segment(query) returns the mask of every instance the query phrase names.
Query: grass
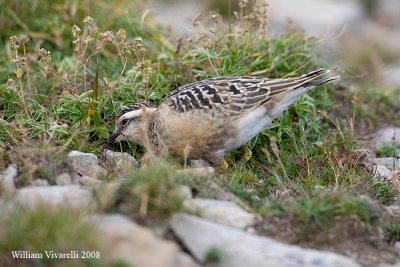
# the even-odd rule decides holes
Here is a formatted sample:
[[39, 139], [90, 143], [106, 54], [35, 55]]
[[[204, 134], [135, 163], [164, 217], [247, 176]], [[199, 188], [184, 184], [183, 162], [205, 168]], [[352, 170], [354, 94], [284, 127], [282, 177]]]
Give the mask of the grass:
[[41, 259], [13, 259], [11, 251], [28, 251], [32, 253], [42, 253], [45, 255], [45, 251], [54, 251], [58, 253], [68, 253], [71, 251], [100, 251], [97, 242], [96, 233], [92, 226], [82, 220], [85, 213], [78, 211], [50, 210], [45, 207], [40, 207], [34, 211], [28, 210], [22, 207], [14, 208], [8, 212], [4, 212], [5, 208], [2, 207], [3, 212], [0, 221], [1, 228], [0, 233], [0, 264], [3, 266], [48, 266], [51, 264], [72, 264], [75, 266], [99, 266], [99, 259], [67, 259], [63, 260], [48, 258], [45, 256]]
[[115, 195], [114, 200], [109, 203], [107, 208], [109, 212], [117, 212], [126, 214], [135, 218], [151, 217], [152, 218], [165, 218], [170, 216], [174, 213], [182, 210], [183, 197], [179, 187], [183, 184], [183, 177], [176, 173], [172, 167], [165, 162], [163, 162], [153, 158], [148, 165], [137, 170], [133, 169], [122, 183]]
[[[127, 105], [148, 100], [156, 105], [176, 87], [199, 80], [226, 75], [250, 75], [275, 78], [296, 76], [321, 67], [333, 68], [315, 48], [321, 41], [298, 32], [272, 37], [265, 30], [268, 8], [259, 1], [251, 6], [231, 7], [238, 12], [224, 19], [215, 13], [195, 19], [191, 37], [183, 38], [153, 23], [151, 17], [143, 15], [143, 1], [98, 1], [89, 7], [79, 3], [39, 1], [31, 7], [29, 0], [15, 1], [0, 1], [0, 88], [0, 171], [13, 162], [20, 167], [17, 186], [30, 185], [34, 179], [46, 179], [51, 184], [65, 166], [65, 152], [71, 150], [100, 153], [101, 146], [112, 130], [116, 116]], [[367, 197], [382, 205], [395, 204], [398, 193], [393, 185], [377, 179], [366, 168], [365, 144], [358, 138], [358, 134], [371, 131], [376, 127], [391, 123], [399, 116], [395, 100], [398, 96], [395, 90], [369, 90], [372, 81], [367, 80], [357, 96], [341, 84], [318, 88], [303, 96], [270, 125], [248, 143], [253, 155], [248, 163], [239, 162], [243, 152], [237, 150], [230, 155], [230, 166], [226, 173], [216, 177], [215, 182], [231, 191], [267, 220], [273, 219], [285, 226], [290, 225], [298, 235], [310, 238], [337, 228], [340, 221], [345, 225], [360, 225], [360, 234], [369, 235], [370, 229], [386, 224], [382, 211], [367, 201]], [[108, 203], [102, 203], [100, 212], [124, 213], [138, 220], [148, 218], [165, 220], [175, 212], [182, 210], [180, 185], [188, 185], [202, 197], [216, 197], [209, 187], [209, 182], [198, 178], [181, 177], [174, 172], [176, 165], [168, 160], [164, 161], [147, 160], [143, 149], [130, 142], [120, 142], [111, 148], [116, 151], [126, 151], [141, 160], [141, 168], [131, 170]], [[65, 225], [43, 219], [45, 210], [37, 213], [17, 213], [5, 220], [23, 221], [50, 231], [56, 226], [67, 231], [68, 216]], [[385, 146], [375, 152], [377, 156], [392, 156], [399, 151], [394, 148]], [[79, 223], [70, 237], [61, 232], [59, 238], [70, 242], [81, 229]], [[388, 223], [389, 235], [398, 240], [398, 227]], [[26, 245], [20, 241], [14, 244], [13, 238], [1, 243], [8, 248]], [[220, 251], [210, 251], [209, 259], [212, 263], [220, 258]], [[6, 230], [6, 235], [19, 231], [29, 234], [30, 228]], [[57, 220], [67, 215], [55, 213], [48, 216]], [[43, 237], [47, 244], [54, 244], [53, 237]], [[33, 239], [26, 243], [28, 248], [37, 246]], [[116, 177], [106, 177], [112, 182]]]

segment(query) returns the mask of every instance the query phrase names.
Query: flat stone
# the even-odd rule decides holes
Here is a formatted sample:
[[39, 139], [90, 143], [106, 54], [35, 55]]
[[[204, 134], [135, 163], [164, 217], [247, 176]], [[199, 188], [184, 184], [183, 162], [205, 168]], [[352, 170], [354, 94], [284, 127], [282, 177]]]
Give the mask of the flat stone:
[[61, 173], [63, 174], [58, 175], [55, 180], [56, 180], [57, 185], [67, 185], [72, 184], [72, 179], [70, 175], [71, 174], [65, 173]]
[[274, 32], [281, 30], [285, 30], [289, 19], [293, 22], [292, 24], [298, 29], [304, 30], [311, 35], [321, 34], [326, 35], [336, 35], [337, 33], [348, 25], [354, 26], [363, 21], [364, 17], [363, 11], [358, 1], [352, 0], [343, 1], [325, 0], [304, 0], [300, 1], [296, 0], [270, 0], [268, 11], [270, 25], [275, 29]]
[[351, 267], [360, 266], [356, 262], [349, 258], [330, 252], [302, 248], [297, 246], [280, 243], [272, 239], [251, 234], [239, 229], [234, 228], [218, 224], [203, 218], [185, 214], [177, 214], [172, 217], [170, 223], [171, 227], [176, 236], [198, 261], [204, 263], [208, 252], [212, 249], [218, 249], [222, 251], [224, 255], [219, 262], [213, 264], [213, 266], [240, 267], [244, 266], [249, 267], [269, 266], [290, 267], [298, 266], [309, 267], [318, 267], [322, 266], [327, 267]]
[[375, 135], [376, 137], [373, 141], [374, 147], [378, 148], [385, 144], [385, 143], [400, 147], [400, 128], [390, 127], [379, 130]]
[[127, 175], [129, 170], [133, 167], [137, 168], [139, 165], [135, 158], [129, 154], [125, 152], [124, 153], [111, 151], [113, 150], [106, 149], [103, 154], [105, 159], [106, 163], [111, 163], [114, 169], [117, 176], [122, 177]]
[[393, 169], [393, 166], [399, 168], [400, 168], [400, 159], [396, 159], [392, 157], [389, 157], [385, 158], [376, 158], [376, 164], [383, 165], [389, 169]]
[[33, 186], [49, 186], [49, 184], [47, 180], [43, 179], [34, 179], [32, 183], [30, 184]]
[[392, 175], [392, 172], [384, 165], [376, 165], [375, 176], [375, 177], [379, 178], [383, 178], [383, 179], [387, 180], [391, 179]]
[[97, 178], [102, 175], [106, 175], [107, 173], [105, 169], [99, 165], [99, 162], [97, 156], [91, 153], [85, 153], [78, 151], [72, 151], [68, 154], [68, 158], [69, 164], [73, 169], [76, 172], [81, 175], [86, 175], [90, 177]]
[[188, 255], [180, 250], [180, 248], [173, 242], [162, 239], [158, 237], [148, 228], [138, 225], [127, 217], [122, 215], [95, 215], [88, 218], [88, 221], [94, 225], [100, 232], [99, 238], [101, 242], [100, 245], [106, 253], [102, 259], [107, 261], [114, 259], [118, 259], [122, 260], [131, 266], [162, 267], [198, 267], [199, 265]]
[[193, 198], [191, 188], [187, 186], [180, 186], [178, 189], [180, 194], [181, 194], [182, 199], [191, 199]]
[[91, 187], [90, 188], [98, 185], [102, 183], [100, 180], [84, 175], [84, 176], [79, 177], [79, 183], [87, 187]]
[[4, 172], [0, 174], [0, 185], [2, 189], [5, 193], [7, 195], [12, 195], [15, 191], [15, 187], [14, 180], [15, 178], [18, 174], [18, 170], [15, 165], [10, 165]]
[[74, 208], [89, 207], [92, 203], [92, 196], [90, 192], [81, 186], [77, 185], [67, 185], [63, 186], [35, 186], [25, 187], [16, 191], [15, 200], [17, 203], [21, 204], [30, 208], [34, 208], [42, 204], [58, 207]]
[[185, 208], [197, 212], [200, 216], [211, 220], [217, 223], [237, 228], [244, 229], [255, 224], [261, 220], [261, 216], [257, 214], [248, 212], [243, 209], [235, 203], [229, 201], [210, 199], [206, 199], [197, 198], [193, 199], [187, 199], [184, 203]]
[[190, 168], [182, 170], [176, 170], [177, 175], [178, 174], [190, 176], [195, 176], [207, 178], [214, 177], [215, 175], [215, 169], [212, 167], [199, 167], [197, 168]]
[[400, 67], [395, 67], [393, 68], [387, 69], [383, 72], [382, 77], [383, 75], [383, 80], [385, 83], [387, 85], [394, 88], [400, 88]]

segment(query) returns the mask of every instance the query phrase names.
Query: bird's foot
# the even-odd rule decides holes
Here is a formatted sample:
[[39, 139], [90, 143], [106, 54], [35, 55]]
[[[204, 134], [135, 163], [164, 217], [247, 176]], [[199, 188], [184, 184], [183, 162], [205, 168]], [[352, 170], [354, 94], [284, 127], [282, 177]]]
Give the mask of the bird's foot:
[[224, 158], [223, 160], [222, 160], [220, 165], [214, 168], [216, 172], [217, 173], [224, 173], [228, 168], [228, 164], [225, 160]]
[[242, 146], [241, 149], [244, 154], [243, 155], [240, 159], [239, 162], [239, 164], [243, 164], [247, 163], [250, 159], [252, 155], [252, 151], [246, 146]]

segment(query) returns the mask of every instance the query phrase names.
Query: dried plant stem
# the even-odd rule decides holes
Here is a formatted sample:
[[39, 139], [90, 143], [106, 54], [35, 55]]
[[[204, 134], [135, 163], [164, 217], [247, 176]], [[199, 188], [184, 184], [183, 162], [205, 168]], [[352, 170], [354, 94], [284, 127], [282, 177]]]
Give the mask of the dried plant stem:
[[18, 82], [19, 80], [20, 89], [20, 93], [21, 101], [24, 109], [24, 113], [25, 112], [27, 116], [29, 116], [27, 110], [26, 111], [26, 106], [25, 102], [23, 88], [22, 81], [19, 77]]
[[75, 64], [74, 79], [74, 92], [76, 95], [77, 91], [77, 79], [76, 79], [77, 77], [77, 73], [79, 61], [78, 59]]
[[123, 64], [123, 69], [118, 79], [114, 84], [111, 89], [106, 98], [105, 101], [103, 101], [102, 105], [100, 109], [101, 112], [108, 101], [112, 94], [119, 82], [122, 76], [125, 71], [127, 62], [127, 60], [126, 58], [124, 65]]
[[[32, 92], [30, 77], [29, 68], [29, 64], [28, 60], [27, 60], [26, 65], [25, 67], [27, 72], [27, 78], [29, 91]], [[24, 56], [26, 59], [28, 59], [27, 57], [25, 44], [23, 44], [23, 50]]]

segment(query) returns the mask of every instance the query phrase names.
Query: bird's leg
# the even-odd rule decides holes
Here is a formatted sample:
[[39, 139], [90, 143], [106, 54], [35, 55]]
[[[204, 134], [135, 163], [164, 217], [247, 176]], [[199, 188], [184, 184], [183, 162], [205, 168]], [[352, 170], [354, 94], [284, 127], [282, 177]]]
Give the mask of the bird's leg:
[[250, 159], [252, 155], [252, 151], [246, 146], [242, 146], [241, 149], [244, 154], [243, 155], [240, 159], [239, 162], [240, 164], [244, 164], [248, 162]]
[[217, 166], [214, 168], [217, 173], [224, 173], [228, 168], [229, 167], [227, 161], [226, 163], [225, 159], [222, 159], [222, 160], [219, 166]]

